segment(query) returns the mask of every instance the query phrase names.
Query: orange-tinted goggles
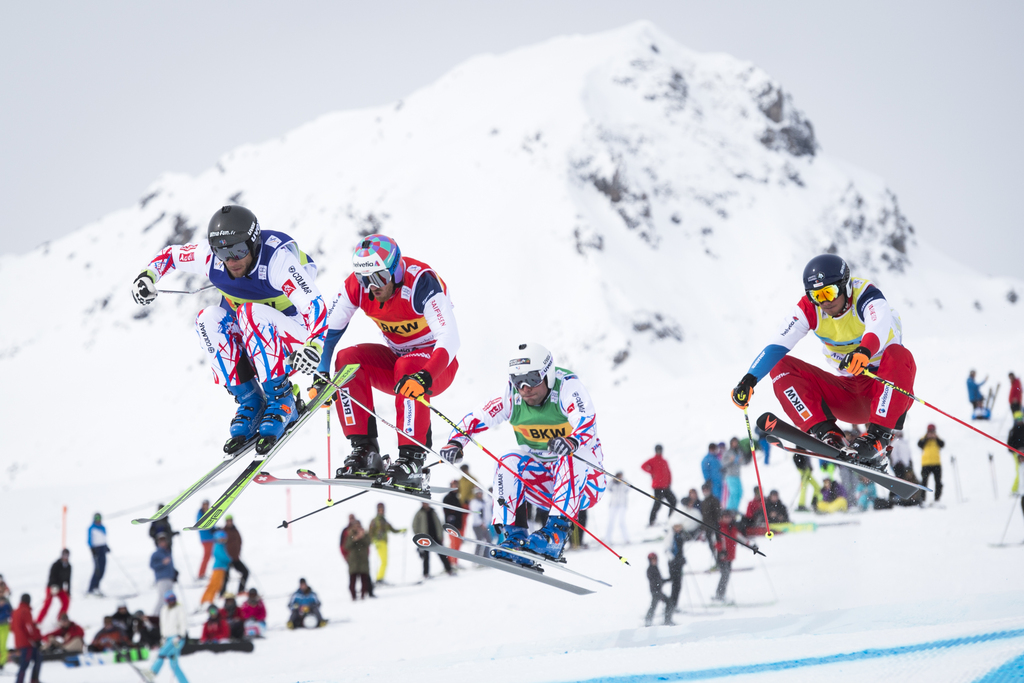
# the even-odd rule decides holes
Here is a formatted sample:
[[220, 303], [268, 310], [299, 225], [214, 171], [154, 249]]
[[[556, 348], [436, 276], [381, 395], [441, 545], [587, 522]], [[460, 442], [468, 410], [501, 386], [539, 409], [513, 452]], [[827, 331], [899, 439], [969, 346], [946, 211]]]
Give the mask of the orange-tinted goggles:
[[807, 290], [806, 294], [811, 301], [817, 305], [837, 299], [840, 294], [840, 287], [835, 284], [831, 284], [818, 289], [811, 290]]

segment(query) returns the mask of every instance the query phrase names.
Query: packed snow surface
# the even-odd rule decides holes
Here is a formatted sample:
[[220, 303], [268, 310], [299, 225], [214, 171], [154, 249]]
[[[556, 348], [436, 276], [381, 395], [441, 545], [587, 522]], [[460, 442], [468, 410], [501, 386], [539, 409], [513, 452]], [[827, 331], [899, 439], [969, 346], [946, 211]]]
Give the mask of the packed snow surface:
[[[434, 404], [454, 419], [501, 391], [508, 352], [521, 341], [541, 341], [581, 377], [596, 401], [607, 466], [643, 488], [650, 482], [638, 465], [663, 443], [677, 495], [700, 485], [699, 463], [708, 443], [745, 435], [744, 422], [727, 395], [800, 293], [799, 274], [809, 257], [833, 248], [878, 285], [901, 314], [905, 343], [917, 358], [916, 394], [962, 419], [969, 417], [963, 380], [972, 367], [1001, 387], [992, 421], [979, 426], [1004, 439], [1009, 426], [1005, 373], [1021, 369], [1020, 280], [981, 277], [920, 241], [884, 180], [828, 156], [790, 93], [757, 67], [722, 54], [697, 54], [677, 45], [648, 23], [601, 34], [561, 38], [498, 56], [479, 56], [400, 102], [379, 108], [329, 114], [276, 140], [235, 149], [198, 177], [167, 174], [147, 189], [141, 201], [26, 255], [0, 257], [0, 290], [14, 315], [0, 330], [3, 448], [0, 454], [0, 570], [15, 593], [30, 592], [38, 609], [49, 565], [60, 554], [63, 506], [74, 572], [71, 616], [92, 634], [117, 601], [83, 597], [91, 571], [85, 531], [95, 510], [104, 513], [112, 551], [103, 590], [149, 612], [154, 604], [147, 529], [128, 522], [174, 495], [216, 462], [235, 405], [211, 380], [192, 327], [195, 313], [217, 296], [162, 294], [151, 308], [139, 309], [128, 294], [131, 280], [164, 244], [203, 239], [209, 216], [225, 202], [250, 206], [266, 228], [287, 231], [320, 263], [319, 285], [326, 295], [338, 291], [359, 235], [380, 231], [395, 237], [405, 253], [434, 265], [450, 287], [463, 340], [457, 381]], [[252, 654], [192, 655], [181, 661], [190, 681], [492, 680], [497, 681], [696, 680], [736, 675], [752, 681], [893, 678], [910, 681], [1015, 680], [1024, 661], [1024, 592], [1019, 588], [1024, 545], [991, 546], [1024, 540], [1019, 499], [1009, 497], [1014, 467], [1005, 449], [917, 404], [905, 424], [914, 442], [933, 421], [945, 439], [943, 506], [795, 519], [820, 522], [819, 530], [758, 540], [766, 558], [739, 551], [729, 593], [736, 607], [711, 606], [716, 574], [687, 575], [676, 625], [645, 628], [647, 552], [665, 552], [662, 527], [646, 528], [649, 500], [630, 493], [630, 544], [613, 539], [628, 566], [594, 543], [569, 555], [570, 567], [614, 584], [583, 598], [475, 566], [415, 585], [422, 569], [409, 533], [392, 537], [388, 581], [375, 599], [352, 603], [337, 540], [350, 512], [367, 523], [379, 498], [368, 494], [280, 530], [279, 523], [325, 504], [324, 489], [252, 487], [232, 507], [254, 584], [266, 597], [272, 630]], [[282, 478], [301, 466], [328, 473], [323, 421], [313, 420], [267, 468]], [[284, 606], [301, 576], [319, 593], [331, 625], [316, 631], [286, 631]], [[202, 549], [191, 531], [173, 544], [186, 604], [194, 609], [202, 590], [192, 579]], [[760, 478], [792, 508], [799, 479], [790, 459], [776, 450]], [[131, 681], [137, 676], [125, 666], [76, 669], [46, 664], [45, 681]], [[201, 497], [215, 498], [232, 477], [225, 476], [171, 517], [176, 529], [191, 524]], [[388, 519], [408, 527], [418, 504], [387, 497]], [[782, 412], [766, 381], [757, 390], [750, 413]], [[701, 573], [713, 564], [705, 543], [687, 545], [688, 568]], [[378, 340], [371, 322], [358, 317], [342, 343]], [[493, 461], [471, 447], [466, 460], [477, 477], [490, 478]], [[497, 453], [514, 441], [509, 429], [481, 437]], [[188, 290], [205, 282], [171, 274], [161, 286]], [[604, 538], [608, 511], [599, 504], [588, 525]], [[806, 338], [796, 355], [822, 364], [816, 341]], [[332, 463], [338, 465], [346, 445], [335, 422]], [[444, 485], [456, 472], [438, 466], [432, 480]], [[744, 468], [744, 509], [756, 474]], [[387, 417], [394, 408], [378, 394], [377, 405]], [[435, 419], [435, 444], [449, 431]]]

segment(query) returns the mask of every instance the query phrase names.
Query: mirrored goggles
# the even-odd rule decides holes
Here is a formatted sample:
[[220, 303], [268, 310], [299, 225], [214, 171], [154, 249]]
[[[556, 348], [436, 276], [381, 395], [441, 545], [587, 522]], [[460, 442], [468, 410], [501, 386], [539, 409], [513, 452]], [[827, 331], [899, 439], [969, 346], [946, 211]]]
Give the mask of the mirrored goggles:
[[520, 389], [527, 387], [535, 387], [544, 382], [544, 377], [539, 370], [534, 370], [527, 373], [515, 375], [510, 375], [511, 380], [515, 388]]
[[376, 288], [384, 288], [391, 280], [391, 275], [389, 271], [385, 270], [381, 270], [365, 275], [356, 273], [357, 280], [364, 289], [364, 290], [369, 291], [371, 287]]
[[226, 246], [213, 246], [212, 249], [217, 258], [222, 261], [226, 261], [230, 259], [242, 259], [249, 254], [249, 249], [246, 242], [240, 242], [235, 244]]
[[806, 294], [811, 301], [817, 305], [837, 299], [840, 294], [840, 287], [835, 284], [831, 284], [818, 289], [811, 290], [807, 290]]

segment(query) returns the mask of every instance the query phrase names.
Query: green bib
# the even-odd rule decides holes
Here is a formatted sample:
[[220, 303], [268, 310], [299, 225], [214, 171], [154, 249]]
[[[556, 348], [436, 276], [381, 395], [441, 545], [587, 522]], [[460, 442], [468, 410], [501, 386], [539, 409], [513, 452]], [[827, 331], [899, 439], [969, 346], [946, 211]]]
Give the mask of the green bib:
[[559, 392], [563, 379], [574, 374], [570, 371], [562, 368], [555, 368], [555, 381], [547, 399], [539, 406], [526, 405], [517, 389], [513, 390], [513, 407], [510, 422], [516, 434], [517, 443], [535, 450], [546, 451], [548, 440], [558, 436], [569, 436], [574, 430], [559, 406]]

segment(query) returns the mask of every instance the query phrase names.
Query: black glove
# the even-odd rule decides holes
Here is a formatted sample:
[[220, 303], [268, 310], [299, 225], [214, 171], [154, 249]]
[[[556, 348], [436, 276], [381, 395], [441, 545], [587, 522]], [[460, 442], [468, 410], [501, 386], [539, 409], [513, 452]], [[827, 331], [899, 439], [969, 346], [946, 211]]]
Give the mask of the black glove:
[[406, 398], [417, 399], [429, 392], [432, 382], [432, 378], [429, 372], [424, 369], [412, 374], [403, 376], [395, 387], [395, 393]]
[[576, 438], [571, 436], [567, 437], [558, 436], [549, 440], [547, 444], [547, 450], [557, 456], [568, 456], [577, 450], [580, 444]]
[[459, 442], [452, 440], [439, 451], [440, 456], [446, 461], [451, 464], [457, 464], [463, 460], [463, 447]]
[[732, 391], [731, 395], [734, 403], [737, 407], [743, 408], [747, 407], [752, 396], [754, 387], [757, 383], [757, 378], [749, 372], [744, 376]]
[[[307, 393], [308, 396], [311, 401], [315, 399], [321, 392], [325, 391], [329, 386], [328, 382], [323, 377], [316, 375], [314, 377], [312, 385], [308, 388]], [[323, 407], [330, 407], [334, 397], [333, 395], [321, 405]]]
[[143, 272], [133, 280], [132, 290], [132, 294], [136, 303], [143, 306], [148, 305], [154, 301], [158, 294], [152, 274], [148, 270]]

